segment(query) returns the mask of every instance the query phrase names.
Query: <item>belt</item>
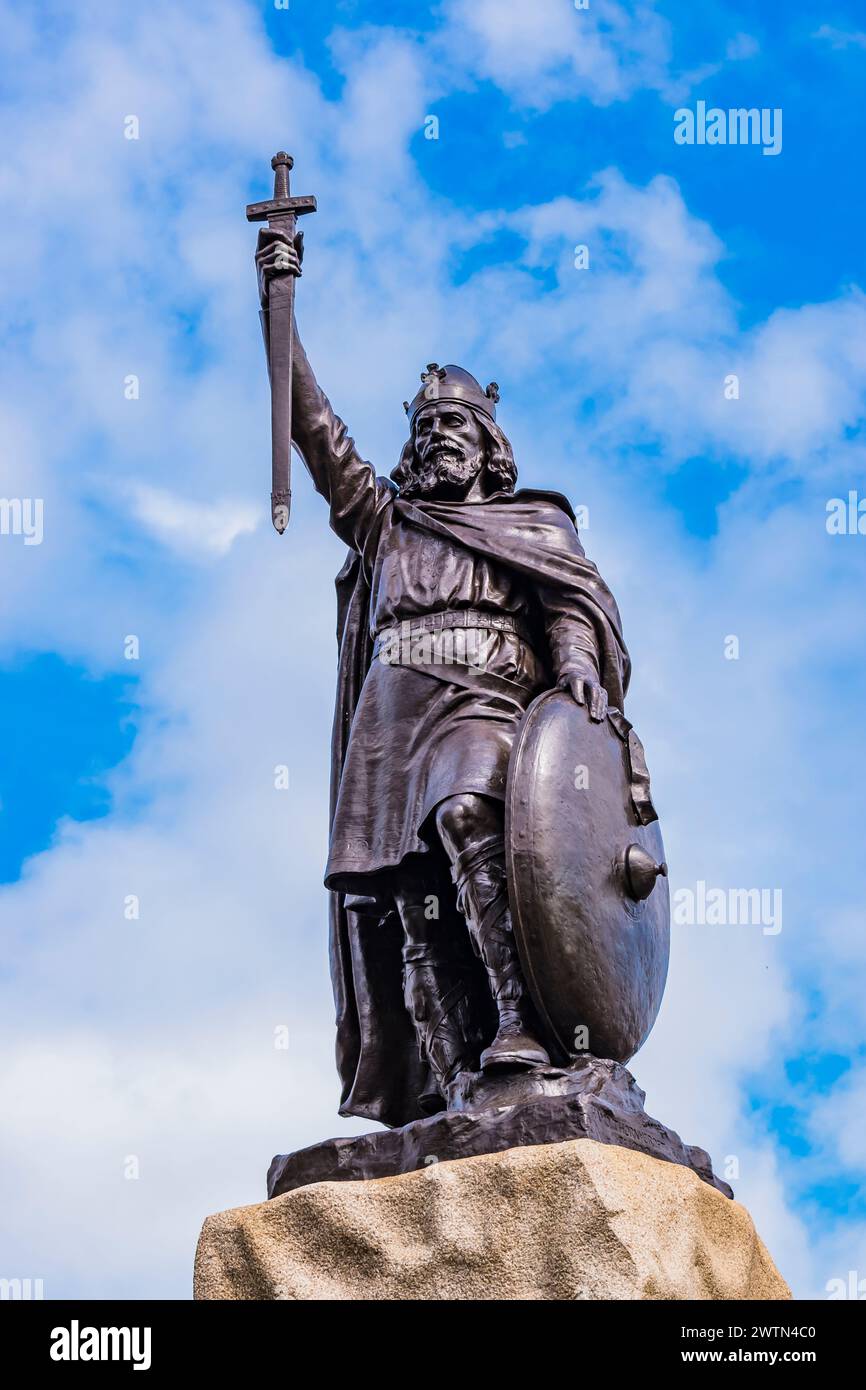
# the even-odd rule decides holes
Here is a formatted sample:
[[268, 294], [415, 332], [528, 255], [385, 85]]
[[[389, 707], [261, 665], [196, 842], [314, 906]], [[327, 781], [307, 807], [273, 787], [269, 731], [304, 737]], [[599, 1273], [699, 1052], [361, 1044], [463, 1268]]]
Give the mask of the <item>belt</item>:
[[413, 617], [380, 629], [376, 635], [377, 647], [382, 638], [392, 634], [412, 637], [420, 633], [441, 631], [451, 629], [485, 629], [512, 633], [528, 644], [532, 644], [527, 624], [510, 614], [468, 608], [440, 610]]

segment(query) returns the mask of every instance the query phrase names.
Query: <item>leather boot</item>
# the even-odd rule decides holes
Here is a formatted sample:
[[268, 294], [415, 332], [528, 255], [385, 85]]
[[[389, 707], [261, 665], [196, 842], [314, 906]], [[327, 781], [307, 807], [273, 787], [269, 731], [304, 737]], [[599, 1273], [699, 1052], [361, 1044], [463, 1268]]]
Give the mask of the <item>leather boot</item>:
[[463, 852], [455, 865], [454, 876], [458, 886], [458, 905], [466, 917], [473, 945], [486, 970], [499, 1016], [499, 1025], [495, 1038], [482, 1054], [480, 1061], [482, 1070], [491, 1071], [501, 1068], [526, 1068], [550, 1063], [549, 1055], [536, 1036], [537, 1023], [524, 981], [513, 934], [508, 898], [503, 840], [497, 835]]
[[[473, 1029], [467, 982], [438, 944], [414, 943], [402, 947], [404, 1002], [416, 1028], [422, 1057], [428, 1061], [442, 1096], [447, 1100], [449, 1086], [462, 1070], [476, 1070], [479, 1040]], [[439, 1108], [435, 1096], [421, 1097], [422, 1107], [429, 1111]]]

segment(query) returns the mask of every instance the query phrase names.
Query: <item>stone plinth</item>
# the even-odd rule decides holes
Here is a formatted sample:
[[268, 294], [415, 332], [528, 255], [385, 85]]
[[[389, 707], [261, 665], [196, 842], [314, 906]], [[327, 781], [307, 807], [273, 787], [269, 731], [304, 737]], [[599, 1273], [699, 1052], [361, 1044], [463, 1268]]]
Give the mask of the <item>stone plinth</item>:
[[400, 1176], [362, 1181], [323, 1182], [301, 1187], [260, 1204], [222, 1212], [205, 1220], [196, 1255], [194, 1292], [197, 1299], [371, 1300], [788, 1299], [791, 1295], [757, 1233], [748, 1211], [700, 1178], [688, 1167], [583, 1137], [431, 1164]]

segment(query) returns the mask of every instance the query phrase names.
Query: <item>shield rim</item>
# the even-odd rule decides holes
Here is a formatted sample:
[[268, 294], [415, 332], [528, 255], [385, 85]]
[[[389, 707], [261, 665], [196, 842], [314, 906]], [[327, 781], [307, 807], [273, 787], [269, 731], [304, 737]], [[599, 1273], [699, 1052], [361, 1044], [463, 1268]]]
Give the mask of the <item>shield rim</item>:
[[[544, 1038], [554, 1062], [566, 1064], [575, 1054], [563, 1041], [544, 1003], [526, 940], [527, 935], [521, 916], [518, 898], [513, 829], [514, 788], [527, 731], [531, 727], [532, 717], [541, 705], [553, 697], [564, 693], [560, 687], [552, 687], [537, 695], [526, 709], [517, 731], [508, 767], [505, 797], [505, 844], [508, 893], [513, 929], [520, 962], [528, 989], [544, 1031]], [[657, 1006], [644, 1038], [638, 1046], [643, 1046], [657, 1019], [664, 992], [663, 980]], [[668, 919], [668, 941], [671, 923]], [[666, 965], [665, 976], [669, 973]]]

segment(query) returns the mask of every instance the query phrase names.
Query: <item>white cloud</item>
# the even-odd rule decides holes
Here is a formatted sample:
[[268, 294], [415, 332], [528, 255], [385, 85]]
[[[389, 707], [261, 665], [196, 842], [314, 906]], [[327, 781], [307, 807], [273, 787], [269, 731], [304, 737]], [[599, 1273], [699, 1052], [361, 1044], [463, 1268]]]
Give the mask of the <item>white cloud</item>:
[[452, 54], [479, 78], [491, 80], [525, 106], [542, 109], [563, 98], [584, 95], [600, 106], [625, 99], [642, 86], [657, 87], [663, 83], [670, 59], [669, 24], [658, 14], [653, 0], [595, 0], [586, 10], [561, 0], [534, 0], [533, 5], [504, 5], [498, 0], [448, 0], [446, 12], [451, 28], [445, 39]]
[[822, 24], [811, 36], [828, 42], [833, 49], [843, 49], [849, 47], [855, 47], [866, 48], [866, 32], [844, 30], [838, 27], [826, 24]]
[[467, 81], [492, 81], [527, 111], [544, 111], [559, 101], [585, 98], [599, 107], [626, 100], [643, 90], [655, 91], [666, 101], [681, 102], [696, 86], [723, 70], [726, 64], [751, 60], [761, 49], [755, 37], [740, 31], [730, 38], [719, 55], [683, 71], [674, 62], [672, 26], [653, 0], [596, 0], [582, 9], [568, 0], [533, 0], [533, 4], [506, 4], [499, 0], [445, 0], [447, 26], [439, 38], [440, 51], [447, 52], [447, 68], [455, 74], [462, 73]]
[[866, 1066], [855, 1066], [830, 1096], [822, 1100], [816, 1105], [810, 1118], [810, 1129], [815, 1140], [833, 1151], [849, 1170], [860, 1171], [866, 1168], [866, 1127], [862, 1121], [866, 1110]]
[[733, 36], [728, 42], [725, 49], [725, 57], [731, 61], [737, 61], [746, 60], [755, 56], [760, 52], [760, 44], [756, 38], [744, 32], [740, 32]]
[[263, 514], [261, 509], [236, 500], [206, 501], [193, 501], [181, 498], [164, 489], [138, 484], [131, 487], [132, 502], [135, 516], [158, 539], [169, 545], [183, 555], [194, 556], [198, 554], [217, 556], [225, 555], [238, 537], [254, 531]]
[[[866, 297], [855, 285], [831, 302], [776, 312], [747, 332], [738, 329], [735, 307], [716, 275], [724, 250], [711, 228], [690, 215], [675, 180], [658, 175], [644, 189], [629, 185], [615, 169], [597, 174], [583, 200], [564, 197], [508, 215], [503, 222], [527, 240], [522, 265], [556, 269], [557, 291], [542, 298], [533, 279], [519, 278], [500, 346], [522, 371], [533, 372], [533, 345], [543, 316], [547, 351], [543, 363], [577, 399], [617, 396], [599, 423], [596, 442], [611, 447], [648, 434], [663, 445], [663, 468], [701, 452], [737, 454], [756, 466], [814, 475], [824, 465], [821, 451], [840, 446], [863, 419], [866, 388]], [[575, 269], [574, 250], [579, 243], [590, 247], [590, 270]], [[728, 399], [724, 388], [731, 373], [739, 377], [739, 399]], [[489, 289], [504, 273], [496, 269], [479, 283]]]

